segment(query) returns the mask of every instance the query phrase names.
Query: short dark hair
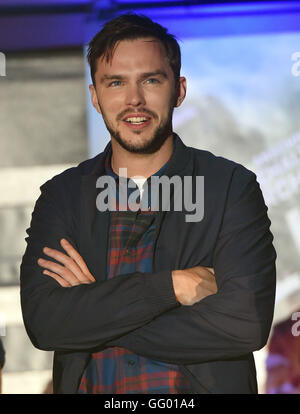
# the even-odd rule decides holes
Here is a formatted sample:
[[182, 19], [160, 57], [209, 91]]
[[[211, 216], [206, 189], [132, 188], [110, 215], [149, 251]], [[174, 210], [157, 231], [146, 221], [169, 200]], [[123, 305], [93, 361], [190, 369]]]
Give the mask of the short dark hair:
[[103, 56], [106, 57], [107, 63], [112, 57], [113, 51], [118, 42], [124, 40], [133, 40], [141, 38], [156, 38], [164, 45], [169, 63], [174, 74], [175, 84], [179, 81], [181, 65], [181, 54], [179, 45], [174, 35], [170, 34], [167, 29], [159, 24], [154, 22], [148, 17], [141, 14], [125, 13], [105, 23], [101, 31], [98, 32], [89, 43], [87, 57], [91, 72], [91, 78], [95, 87], [95, 75], [98, 59]]

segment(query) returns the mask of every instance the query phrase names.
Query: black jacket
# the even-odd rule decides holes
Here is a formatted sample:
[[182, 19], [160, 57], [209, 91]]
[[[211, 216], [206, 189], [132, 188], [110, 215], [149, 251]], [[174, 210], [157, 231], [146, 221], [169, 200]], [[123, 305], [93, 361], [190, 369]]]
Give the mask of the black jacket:
[[[143, 274], [136, 272], [106, 280], [106, 265], [109, 211], [99, 212], [96, 208], [96, 179], [104, 173], [104, 157], [111, 145], [107, 145], [103, 153], [61, 173], [41, 186], [41, 194], [35, 206], [27, 239], [27, 246], [21, 265], [21, 303], [25, 327], [34, 346], [43, 350], [54, 350], [53, 380], [55, 393], [76, 393], [82, 375], [91, 353], [112, 346], [124, 347], [138, 354], [155, 360], [177, 364], [190, 381], [192, 393], [257, 393], [255, 365], [252, 352], [263, 347], [267, 341], [273, 317], [275, 293], [275, 267], [276, 253], [272, 244], [273, 237], [269, 229], [270, 223], [262, 194], [254, 173], [238, 164], [208, 152], [185, 146], [178, 136], [174, 135], [174, 156], [165, 174], [169, 176], [204, 176], [204, 218], [198, 222], [186, 222], [186, 211], [160, 211], [155, 241], [152, 273]], [[47, 258], [41, 251], [45, 245], [62, 251], [58, 241], [65, 236], [81, 254], [97, 282], [63, 289], [54, 279], [44, 275], [36, 262], [39, 257]], [[171, 270], [187, 268], [200, 265], [214, 268], [219, 291], [191, 306], [180, 306], [175, 299], [171, 274]]]

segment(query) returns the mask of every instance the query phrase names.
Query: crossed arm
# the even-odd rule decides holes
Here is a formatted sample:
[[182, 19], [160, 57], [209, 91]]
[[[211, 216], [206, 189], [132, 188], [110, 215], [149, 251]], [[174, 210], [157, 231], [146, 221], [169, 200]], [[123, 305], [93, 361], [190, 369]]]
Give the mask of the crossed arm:
[[[35, 206], [32, 216], [31, 224], [28, 230], [27, 247], [21, 265], [21, 304], [25, 328], [34, 346], [44, 350], [71, 351], [86, 351], [105, 347], [106, 342], [124, 335], [149, 322], [154, 318], [181, 305], [175, 297], [171, 271], [167, 270], [144, 274], [140, 272], [129, 273], [104, 281], [91, 274], [76, 248], [72, 234], [72, 214], [68, 214], [70, 207], [69, 195], [64, 199], [66, 191], [60, 183], [51, 180], [41, 187], [42, 192]], [[63, 237], [70, 240], [72, 245], [66, 240], [62, 242]], [[196, 279], [195, 275], [189, 279]]]
[[[48, 247], [43, 247], [43, 252], [51, 258], [57, 260], [55, 262], [41, 258], [38, 259], [38, 264], [44, 269], [43, 274], [51, 277], [58, 282], [61, 287], [70, 287], [82, 284], [89, 284], [95, 282], [96, 280], [89, 270], [84, 260], [72, 245], [65, 239], [61, 239], [60, 244], [67, 254], [62, 253], [58, 250], [52, 249]], [[208, 296], [217, 292], [217, 287], [213, 269], [200, 266], [197, 266], [192, 268], [183, 270], [176, 270], [172, 272], [172, 282], [176, 299], [182, 305], [190, 306]]]
[[[218, 284], [218, 292], [207, 296], [189, 306], [181, 306], [173, 300], [175, 291], [174, 286], [169, 284], [171, 280], [171, 272], [151, 274], [152, 282], [146, 286], [148, 278], [142, 278], [140, 273], [123, 275], [104, 282], [95, 282], [84, 261], [70, 244], [62, 242], [43, 253], [59, 262], [39, 262], [50, 282], [41, 281], [41, 276], [35, 277], [35, 283], [30, 283], [30, 266], [24, 262], [22, 299], [25, 324], [32, 340], [40, 349], [73, 350], [85, 350], [97, 347], [121, 346], [147, 357], [171, 363], [195, 363], [239, 356], [255, 350], [265, 345], [272, 322], [275, 291], [275, 251], [272, 245], [272, 235], [269, 230], [269, 222], [262, 196], [257, 183], [252, 177], [245, 186], [240, 197], [231, 204], [224, 217], [224, 224], [216, 245], [214, 255], [214, 270]], [[160, 288], [154, 288], [165, 279], [165, 296], [161, 295]], [[48, 336], [43, 335], [44, 327], [39, 325], [48, 322]], [[111, 303], [112, 296], [117, 294], [120, 301]], [[54, 234], [55, 226], [46, 229]], [[142, 296], [150, 289], [150, 297]]]

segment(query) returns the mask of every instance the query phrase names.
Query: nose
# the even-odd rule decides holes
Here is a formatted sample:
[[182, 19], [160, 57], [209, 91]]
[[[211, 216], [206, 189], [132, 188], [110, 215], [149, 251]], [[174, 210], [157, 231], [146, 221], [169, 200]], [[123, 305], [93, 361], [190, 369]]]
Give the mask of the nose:
[[136, 106], [145, 105], [145, 97], [141, 86], [137, 84], [131, 84], [133, 85], [128, 85], [126, 93], [126, 103], [127, 105]]

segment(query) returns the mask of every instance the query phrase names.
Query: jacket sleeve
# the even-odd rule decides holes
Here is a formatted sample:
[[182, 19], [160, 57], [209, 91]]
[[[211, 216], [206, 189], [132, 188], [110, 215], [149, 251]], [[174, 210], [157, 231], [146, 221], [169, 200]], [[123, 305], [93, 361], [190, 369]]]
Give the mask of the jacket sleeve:
[[72, 211], [63, 200], [67, 199], [65, 188], [59, 180], [52, 179], [41, 187], [41, 194], [35, 205], [28, 233], [26, 250], [22, 260], [20, 277], [21, 291], [21, 304], [24, 323], [28, 334], [34, 346], [43, 350], [69, 351], [85, 350], [102, 347], [105, 342], [125, 334], [141, 326], [160, 314], [178, 306], [173, 288], [171, 272], [165, 271], [147, 274], [147, 278], [139, 272], [124, 274], [106, 281], [97, 281], [91, 284], [84, 284], [66, 288], [62, 287], [53, 279], [43, 274], [43, 269], [36, 263], [39, 257], [47, 258], [42, 251], [43, 247], [47, 246], [64, 252], [59, 243], [60, 238], [65, 237], [76, 246], [76, 242], [71, 220]]
[[213, 265], [217, 282], [218, 292], [190, 306], [182, 306], [157, 317], [147, 324], [122, 337], [110, 342], [106, 346], [119, 346], [124, 347], [140, 355], [163, 362], [179, 364], [195, 364], [215, 360], [239, 357], [259, 349], [266, 344], [272, 323], [275, 297], [275, 284], [276, 274], [275, 267], [276, 253], [272, 243], [273, 237], [270, 231], [270, 221], [261, 191], [255, 175], [244, 167], [238, 167], [233, 175], [224, 213], [222, 224], [213, 254]]

